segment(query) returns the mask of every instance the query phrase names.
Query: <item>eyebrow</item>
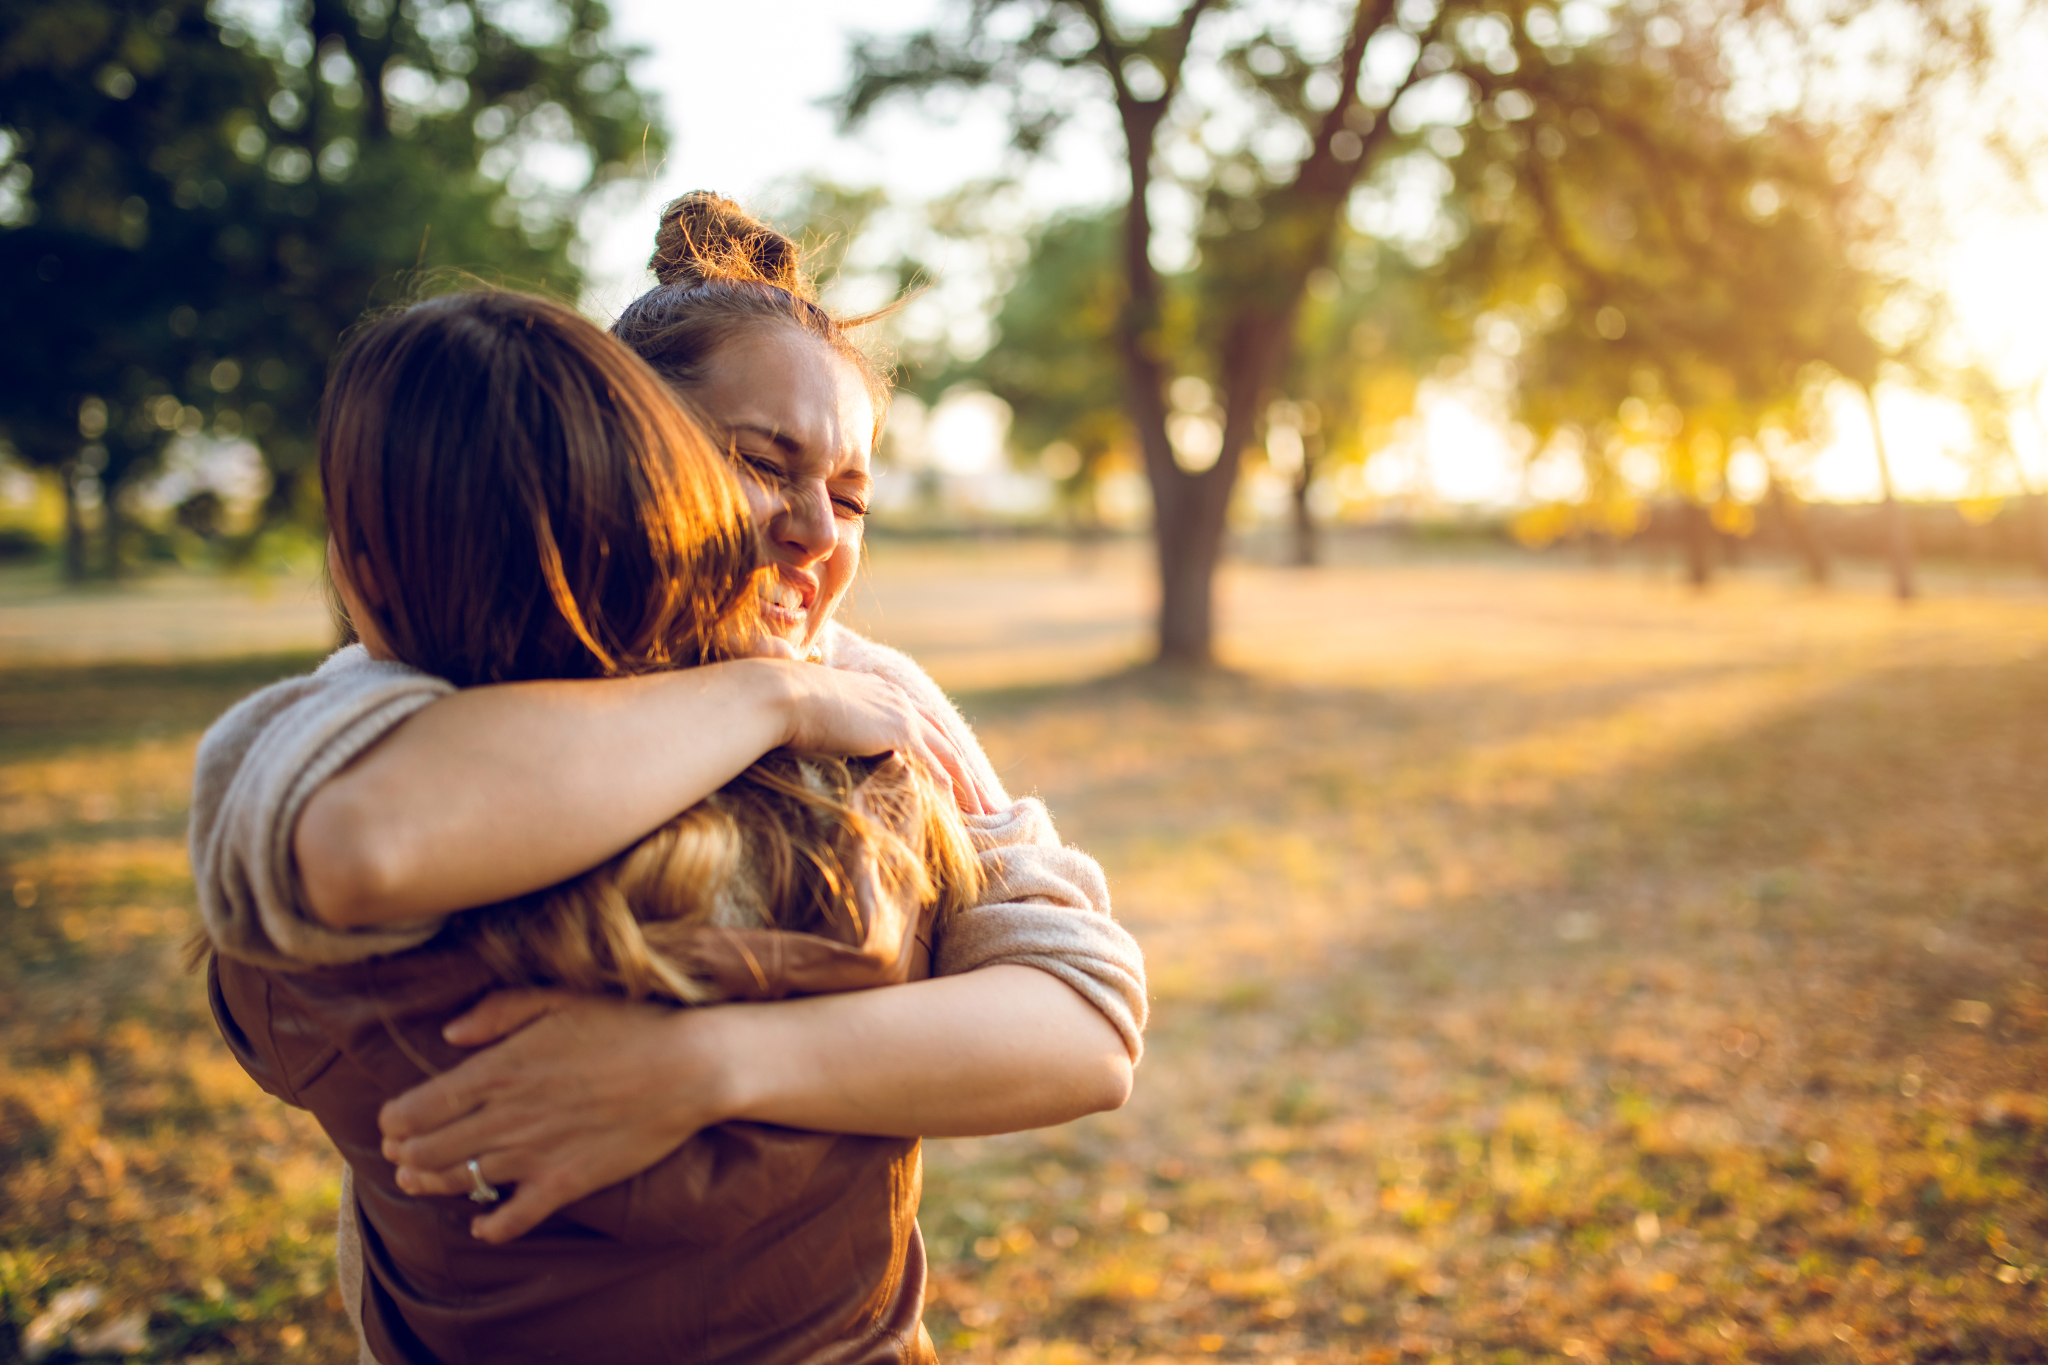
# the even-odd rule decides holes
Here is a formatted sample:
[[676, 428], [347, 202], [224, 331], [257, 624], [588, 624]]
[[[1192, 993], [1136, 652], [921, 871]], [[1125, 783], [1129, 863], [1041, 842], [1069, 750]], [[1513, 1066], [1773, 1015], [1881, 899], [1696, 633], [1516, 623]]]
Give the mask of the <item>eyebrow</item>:
[[732, 424], [727, 428], [731, 433], [749, 432], [763, 437], [782, 450], [793, 455], [800, 455], [803, 450], [802, 444], [794, 438], [777, 429], [755, 423], [741, 422]]

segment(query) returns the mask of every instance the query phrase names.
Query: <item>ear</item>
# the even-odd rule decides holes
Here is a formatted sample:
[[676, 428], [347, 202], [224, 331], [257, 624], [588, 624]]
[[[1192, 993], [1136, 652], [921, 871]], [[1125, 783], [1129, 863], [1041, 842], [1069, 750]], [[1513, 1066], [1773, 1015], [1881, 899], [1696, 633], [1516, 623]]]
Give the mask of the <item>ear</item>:
[[365, 594], [364, 589], [371, 582], [361, 555], [343, 556], [337, 537], [331, 531], [326, 541], [325, 564], [328, 576], [346, 606], [351, 606], [358, 600], [381, 606], [381, 595]]
[[344, 556], [335, 537], [330, 535], [327, 548], [328, 573], [357, 639], [367, 647], [374, 658], [392, 657], [382, 633], [382, 623], [378, 618], [385, 604], [385, 597], [361, 554]]
[[365, 604], [381, 611], [386, 605], [386, 599], [375, 576], [371, 573], [366, 558], [359, 553], [348, 556], [348, 577], [351, 588]]

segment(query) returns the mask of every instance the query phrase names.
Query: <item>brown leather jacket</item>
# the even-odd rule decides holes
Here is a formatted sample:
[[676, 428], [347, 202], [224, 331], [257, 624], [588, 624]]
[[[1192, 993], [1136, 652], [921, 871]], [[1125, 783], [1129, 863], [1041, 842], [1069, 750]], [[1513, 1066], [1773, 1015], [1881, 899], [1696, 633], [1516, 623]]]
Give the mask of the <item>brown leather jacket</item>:
[[[918, 1140], [821, 1134], [742, 1122], [707, 1128], [650, 1170], [568, 1206], [516, 1242], [496, 1247], [471, 1239], [466, 1228], [478, 1209], [465, 1198], [407, 1196], [380, 1151], [379, 1106], [465, 1055], [440, 1037], [441, 1026], [504, 982], [446, 936], [411, 952], [340, 967], [283, 973], [217, 955], [209, 966], [210, 996], [219, 1027], [241, 1064], [266, 1091], [313, 1113], [353, 1169], [365, 1258], [363, 1323], [372, 1352], [386, 1365], [540, 1362], [787, 1365], [935, 1365], [936, 1355], [920, 1323], [926, 1264], [915, 1216], [922, 1181]], [[735, 998], [762, 999], [877, 984], [904, 976], [903, 954], [870, 952], [806, 935], [753, 930], [706, 931], [697, 965]]]

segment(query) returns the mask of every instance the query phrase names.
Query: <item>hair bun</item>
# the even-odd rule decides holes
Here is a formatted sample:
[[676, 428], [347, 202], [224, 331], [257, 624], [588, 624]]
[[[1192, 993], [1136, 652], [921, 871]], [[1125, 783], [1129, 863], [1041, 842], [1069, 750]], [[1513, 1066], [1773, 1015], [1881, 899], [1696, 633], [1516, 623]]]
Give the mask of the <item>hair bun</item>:
[[816, 301], [816, 285], [802, 267], [802, 251], [792, 239], [742, 210], [734, 201], [701, 189], [682, 196], [664, 207], [649, 267], [663, 286], [687, 286], [715, 281], [770, 284], [806, 300]]

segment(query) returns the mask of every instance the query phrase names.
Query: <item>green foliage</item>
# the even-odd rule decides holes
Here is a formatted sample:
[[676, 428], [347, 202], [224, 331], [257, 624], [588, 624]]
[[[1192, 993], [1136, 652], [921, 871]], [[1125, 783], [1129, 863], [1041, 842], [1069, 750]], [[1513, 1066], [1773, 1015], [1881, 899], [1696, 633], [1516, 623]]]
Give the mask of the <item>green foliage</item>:
[[1725, 502], [1722, 474], [1735, 443], [1802, 430], [1819, 376], [1837, 375], [1864, 386], [1874, 382], [1881, 351], [1868, 326], [1884, 292], [1873, 272], [1857, 267], [1852, 185], [1830, 170], [1828, 143], [1786, 120], [1740, 135], [1699, 91], [1715, 50], [1703, 41], [1644, 62], [1640, 42], [1625, 35], [1601, 51], [1494, 80], [1453, 168], [1470, 233], [1455, 258], [1455, 269], [1478, 284], [1473, 303], [1518, 324], [1518, 413], [1541, 445], [1565, 436], [1586, 464], [1585, 525], [1623, 533], [1633, 525], [1632, 495], [1616, 467], [1631, 448], [1650, 452], [1663, 468], [1663, 492], [1696, 507]]
[[624, 79], [625, 52], [607, 35], [608, 11], [595, 0], [512, 7], [472, 0], [396, 5], [387, 0], [318, 0], [272, 8], [171, 0], [0, 1], [0, 268], [10, 326], [0, 338], [0, 425], [29, 464], [64, 468], [66, 488], [93, 474], [118, 512], [120, 489], [159, 459], [173, 433], [255, 438], [273, 476], [266, 520], [311, 510], [312, 421], [328, 355], [340, 333], [372, 304], [398, 296], [401, 272], [448, 265], [562, 292], [577, 287], [569, 251], [576, 212], [594, 190], [662, 153], [653, 109]]
[[1033, 452], [1056, 440], [1072, 442], [1089, 462], [1128, 442], [1120, 379], [1109, 340], [1121, 300], [1115, 257], [1116, 223], [1110, 216], [1096, 215], [1059, 218], [1037, 231], [1018, 279], [1005, 294], [995, 320], [996, 341], [971, 372], [1015, 411], [1012, 438], [1021, 450]]
[[[1062, 216], [1039, 227], [994, 319], [994, 342], [980, 357], [941, 369], [927, 385], [933, 393], [962, 380], [980, 384], [1011, 406], [1011, 441], [1018, 458], [1035, 460], [1046, 447], [1064, 442], [1074, 453], [1053, 469], [1070, 501], [1084, 509], [1092, 503], [1094, 482], [1112, 467], [1136, 468], [1140, 459], [1126, 404], [1125, 381], [1113, 340], [1124, 293], [1118, 263], [1119, 215], [1099, 213]], [[1463, 346], [1464, 329], [1436, 305], [1441, 281], [1400, 254], [1349, 232], [1336, 254], [1343, 269], [1321, 271], [1312, 282], [1299, 317], [1292, 363], [1275, 390], [1282, 403], [1266, 417], [1301, 433], [1305, 460], [1287, 470], [1307, 482], [1339, 466], [1362, 463], [1391, 438], [1396, 423], [1412, 411], [1419, 380], [1437, 360]], [[1201, 377], [1209, 369], [1196, 339], [1197, 314], [1208, 277], [1200, 259], [1192, 269], [1165, 278], [1156, 348], [1177, 374]]]
[[[1421, 267], [1399, 250], [1380, 247], [1347, 226], [1334, 257], [1340, 267], [1312, 274], [1298, 321], [1291, 362], [1279, 386], [1287, 400], [1268, 409], [1266, 448], [1275, 471], [1290, 479], [1295, 502], [1295, 561], [1306, 565], [1318, 560], [1309, 496], [1315, 482], [1344, 467], [1358, 467], [1395, 438], [1398, 423], [1414, 413], [1421, 382], [1437, 364], [1462, 352], [1469, 340], [1471, 320], [1445, 304], [1456, 292], [1440, 270]], [[1293, 441], [1272, 429], [1287, 426], [1298, 432], [1299, 458], [1293, 459]]]
[[[1288, 385], [1309, 281], [1333, 263], [1357, 186], [1429, 197], [1432, 168], [1447, 186], [1422, 261], [1441, 257], [1463, 228], [1490, 222], [1437, 302], [1438, 323], [1480, 317], [1462, 302], [1540, 280], [1566, 292], [1572, 327], [1548, 336], [1551, 363], [1531, 357], [1528, 414], [1538, 428], [1600, 421], [1653, 380], [1660, 398], [1679, 392], [1719, 447], [1668, 441], [1674, 486], [1688, 491], [1713, 480], [1692, 467], [1724, 458], [1727, 430], [1750, 429], [1799, 389], [1803, 367], [1817, 362], [1866, 386], [1877, 370], [1871, 274], [1852, 252], [1889, 226], [1853, 179], [1931, 125], [1908, 108], [1827, 107], [1815, 89], [1843, 90], [1845, 53], [1864, 64], [1860, 76], [1919, 96], [1989, 69], [1989, 5], [1908, 0], [1884, 17], [1900, 41], [1870, 46], [1864, 6], [1666, 4], [1568, 7], [1500, 0], [1305, 5], [1283, 15], [1194, 0], [1146, 25], [1112, 15], [1105, 0], [961, 0], [938, 25], [894, 43], [859, 41], [841, 113], [854, 122], [890, 98], [966, 89], [1006, 107], [1017, 148], [1035, 154], [1078, 107], [1107, 104], [1120, 122], [1131, 191], [1121, 221], [1121, 302], [1116, 333], [1131, 428], [1153, 487], [1162, 574], [1161, 657], [1201, 664], [1211, 653], [1210, 582], [1235, 475], [1277, 392]], [[1200, 204], [1192, 295], [1195, 345], [1219, 401], [1220, 449], [1194, 461], [1173, 437], [1165, 390], [1175, 377], [1153, 221], [1153, 191], [1172, 185]], [[1774, 64], [1773, 121], [1756, 133], [1758, 91], [1739, 92], [1738, 71]]]
[[[1060, 484], [1062, 497], [1084, 525], [1094, 524], [1096, 481], [1115, 464], [1135, 468], [1136, 458], [1124, 397], [1124, 381], [1112, 340], [1123, 293], [1116, 258], [1118, 224], [1112, 214], [1064, 216], [1042, 226], [1031, 238], [1029, 253], [995, 316], [993, 345], [973, 362], [947, 367], [932, 384], [934, 391], [963, 380], [979, 384], [1009, 405], [1013, 415], [1009, 436], [1017, 458], [1035, 461], [1048, 448], [1064, 443], [1072, 452], [1054, 451], [1047, 468]], [[1188, 331], [1182, 306], [1177, 330]]]

